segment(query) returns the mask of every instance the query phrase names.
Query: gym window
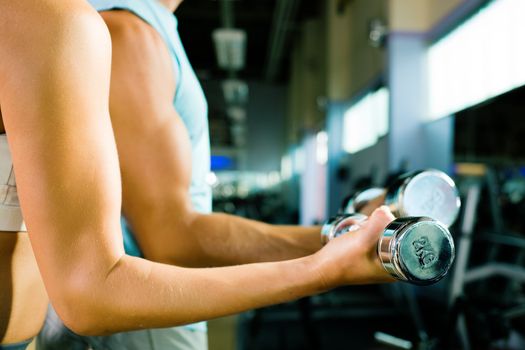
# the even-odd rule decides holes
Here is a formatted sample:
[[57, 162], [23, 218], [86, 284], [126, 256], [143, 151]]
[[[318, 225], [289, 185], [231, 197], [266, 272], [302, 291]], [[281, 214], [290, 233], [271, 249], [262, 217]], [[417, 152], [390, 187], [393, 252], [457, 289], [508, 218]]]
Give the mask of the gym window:
[[379, 138], [388, 132], [389, 102], [389, 90], [384, 87], [366, 95], [347, 110], [344, 115], [343, 128], [343, 150], [349, 153], [355, 153], [376, 144]]
[[479, 103], [525, 84], [525, 0], [498, 0], [491, 2], [446, 36], [431, 46], [428, 52], [429, 104], [429, 119], [433, 120], [450, 115], [456, 112]]

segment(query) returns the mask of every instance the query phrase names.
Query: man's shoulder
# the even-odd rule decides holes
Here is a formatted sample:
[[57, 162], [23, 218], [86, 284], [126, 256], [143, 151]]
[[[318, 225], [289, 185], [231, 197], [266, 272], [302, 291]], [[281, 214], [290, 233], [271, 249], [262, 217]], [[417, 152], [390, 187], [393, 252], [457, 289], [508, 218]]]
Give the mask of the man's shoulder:
[[100, 13], [105, 22], [110, 32], [114, 45], [117, 44], [136, 47], [140, 47], [145, 50], [155, 50], [160, 45], [164, 45], [163, 40], [155, 28], [154, 28], [143, 19], [130, 11], [122, 10], [114, 10], [110, 11], [104, 11]]
[[155, 98], [151, 105], [157, 107], [164, 107], [168, 102], [171, 106], [176, 85], [169, 50], [159, 33], [149, 24], [129, 11], [108, 11], [101, 14], [108, 27], [111, 36], [113, 52], [112, 59], [112, 76], [111, 83], [113, 87], [118, 87], [119, 93], [124, 94], [124, 92], [129, 93], [127, 101], [131, 95], [138, 100], [143, 101], [146, 97]]

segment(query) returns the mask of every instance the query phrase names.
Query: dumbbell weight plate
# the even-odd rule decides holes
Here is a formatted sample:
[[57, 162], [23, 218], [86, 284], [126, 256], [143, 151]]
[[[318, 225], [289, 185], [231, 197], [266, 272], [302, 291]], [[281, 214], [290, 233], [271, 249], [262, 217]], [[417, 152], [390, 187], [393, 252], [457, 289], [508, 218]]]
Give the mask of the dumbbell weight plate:
[[457, 189], [452, 179], [443, 172], [435, 170], [424, 170], [402, 177], [391, 189], [387, 194], [385, 204], [391, 207], [397, 217], [414, 216], [421, 216], [430, 217], [439, 221], [447, 227], [454, 223], [458, 215], [461, 203]]
[[[427, 217], [407, 217], [394, 220], [384, 229], [377, 246], [377, 254], [385, 270], [397, 279], [420, 285], [428, 285], [436, 282], [445, 276], [453, 262], [455, 254], [454, 244], [449, 231], [442, 223]], [[321, 237], [322, 243], [326, 244], [340, 235], [356, 230], [367, 217], [361, 214], [347, 214], [331, 218], [322, 228]]]
[[388, 225], [383, 234], [378, 245], [378, 254], [385, 269], [395, 277], [415, 284], [426, 285], [436, 282], [446, 275], [454, 259], [455, 253], [453, 240], [445, 226], [435, 220], [424, 217], [410, 217], [397, 219]]

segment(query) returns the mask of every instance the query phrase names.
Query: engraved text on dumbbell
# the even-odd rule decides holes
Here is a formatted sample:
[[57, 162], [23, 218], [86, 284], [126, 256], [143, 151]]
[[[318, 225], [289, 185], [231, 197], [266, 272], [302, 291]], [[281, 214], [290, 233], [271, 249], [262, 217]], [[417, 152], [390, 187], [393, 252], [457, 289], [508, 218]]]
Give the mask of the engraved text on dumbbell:
[[428, 267], [434, 263], [437, 259], [437, 255], [430, 243], [427, 237], [424, 236], [419, 238], [412, 242], [412, 244], [415, 250], [415, 254], [418, 256], [420, 265], [423, 269]]
[[440, 189], [436, 188], [432, 189], [432, 190], [431, 194], [426, 202], [422, 204], [422, 209], [423, 211], [433, 213], [435, 209], [436, 208], [442, 206], [444, 201], [444, 195], [443, 193]]

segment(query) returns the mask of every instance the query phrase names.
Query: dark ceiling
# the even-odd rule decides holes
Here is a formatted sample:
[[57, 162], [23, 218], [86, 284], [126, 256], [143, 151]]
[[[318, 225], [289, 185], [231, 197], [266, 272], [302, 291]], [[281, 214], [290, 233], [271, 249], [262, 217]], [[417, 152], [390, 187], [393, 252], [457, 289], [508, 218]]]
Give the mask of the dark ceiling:
[[[179, 21], [179, 32], [189, 58], [198, 75], [202, 80], [213, 79], [221, 79], [227, 76], [226, 72], [220, 70], [217, 66], [215, 53], [211, 36], [213, 30], [222, 26], [221, 7], [221, 0], [185, 0], [176, 11], [176, 15]], [[288, 1], [286, 0], [223, 0], [230, 1], [233, 6], [233, 15], [234, 27], [246, 30], [247, 34], [247, 44], [246, 67], [238, 74], [241, 79], [250, 80], [259, 80], [263, 79], [268, 54], [269, 42], [275, 8], [278, 1]], [[300, 0], [296, 17], [286, 26], [290, 33], [289, 39], [292, 40], [300, 22], [305, 18], [313, 16], [319, 16], [319, 2], [312, 0]], [[277, 81], [282, 83], [287, 81], [289, 50], [285, 50], [277, 77]]]
[[[224, 26], [225, 6], [230, 8], [231, 20], [233, 20], [233, 27], [245, 30], [247, 35], [247, 44], [245, 66], [241, 71], [235, 73], [235, 77], [250, 84], [263, 81], [267, 83], [280, 85], [287, 84], [289, 76], [290, 54], [293, 41], [297, 36], [302, 21], [307, 18], [320, 16], [319, 8], [323, 2], [313, 0], [185, 0], [176, 11], [179, 33], [189, 59], [201, 82], [208, 100], [210, 132], [212, 149], [221, 148], [238, 149], [243, 147], [234, 141], [234, 133], [235, 123], [227, 114], [227, 107], [220, 87], [222, 80], [232, 77], [231, 72], [227, 72], [218, 68], [212, 37], [213, 30]], [[276, 73], [272, 81], [268, 81], [266, 73], [275, 14], [286, 7], [295, 9], [294, 15], [290, 15], [283, 28], [285, 43], [279, 63], [274, 66]], [[257, 98], [250, 93], [250, 99]], [[223, 1], [230, 1], [226, 5]], [[295, 5], [290, 4], [294, 1]]]

